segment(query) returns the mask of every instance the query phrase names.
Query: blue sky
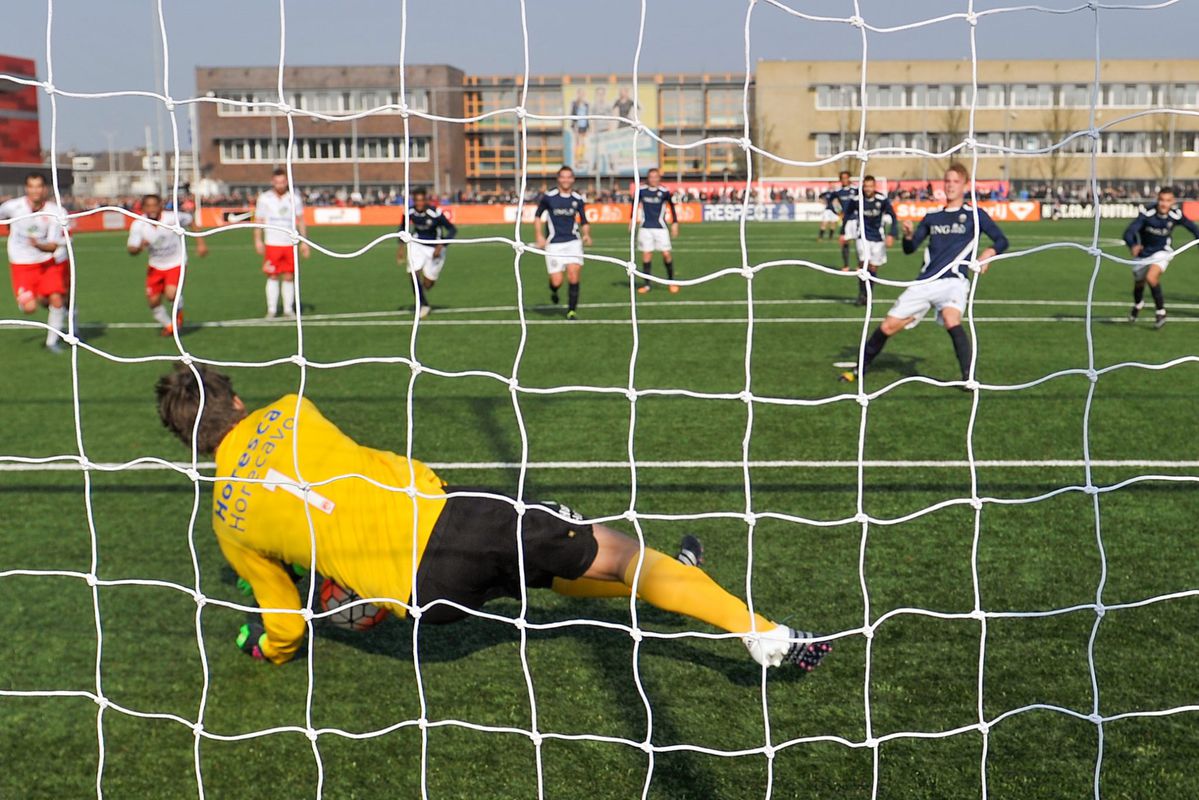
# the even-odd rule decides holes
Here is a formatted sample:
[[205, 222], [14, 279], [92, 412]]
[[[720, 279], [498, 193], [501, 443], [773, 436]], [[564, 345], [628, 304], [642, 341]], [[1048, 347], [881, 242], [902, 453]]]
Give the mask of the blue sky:
[[[36, 59], [40, 79], [47, 77], [47, 9], [54, 10], [51, 43], [55, 85], [67, 90], [97, 92], [156, 88], [157, 0], [27, 0], [5, 5], [0, 52]], [[162, 0], [168, 37], [170, 92], [175, 97], [192, 96], [196, 66], [268, 65], [278, 62], [280, 39], [279, 0]], [[642, 5], [638, 0], [526, 0], [531, 72], [632, 72]], [[424, 0], [407, 3], [406, 62], [449, 63], [473, 73], [519, 73], [523, 71], [520, 0]], [[401, 0], [285, 0], [286, 62], [295, 65], [400, 63]], [[743, 0], [646, 0], [646, 25], [641, 72], [725, 72], [745, 69], [744, 35], [747, 3]], [[1086, 10], [1057, 16], [1028, 10], [982, 17], [976, 30], [980, 58], [1092, 58], [1095, 52], [1095, 14]], [[1104, 10], [1099, 13], [1100, 52], [1104, 58], [1183, 58], [1196, 56], [1195, 36], [1199, 28], [1199, 0], [1181, 0], [1163, 9]], [[801, 20], [762, 0], [750, 14], [750, 63], [765, 59], [861, 59], [861, 33], [846, 24]], [[157, 126], [153, 100], [130, 98], [75, 100], [60, 100], [57, 140], [60, 149], [103, 150], [111, 137], [118, 148], [142, 144], [146, 124]], [[868, 34], [870, 58], [969, 58], [969, 25], [962, 19], [902, 32]], [[862, 16], [876, 27], [898, 26], [967, 10], [970, 0], [858, 0]], [[853, 15], [853, 0], [785, 0], [796, 11], [832, 17]], [[1019, 5], [1020, 0], [974, 0], [975, 11]], [[1058, 10], [1086, 4], [1085, 0], [1036, 0], [1037, 4]], [[49, 144], [49, 104], [43, 99], [43, 145]], [[1133, 5], [1155, 5], [1151, 0], [1120, 0]]]

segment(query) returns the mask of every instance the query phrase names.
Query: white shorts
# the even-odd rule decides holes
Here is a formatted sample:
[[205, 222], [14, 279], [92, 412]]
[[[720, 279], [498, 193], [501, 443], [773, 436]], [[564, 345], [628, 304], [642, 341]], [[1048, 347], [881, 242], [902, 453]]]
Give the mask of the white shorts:
[[546, 244], [546, 265], [548, 274], [555, 274], [564, 272], [568, 264], [584, 264], [582, 240], [574, 240], [569, 242], [551, 243]]
[[671, 241], [669, 231], [664, 228], [648, 228], [642, 227], [638, 233], [638, 246], [641, 253], [654, 251], [671, 252]]
[[886, 248], [885, 241], [874, 241], [868, 240], [854, 239], [860, 264], [864, 263], [867, 264], [881, 266], [887, 262]]
[[847, 240], [851, 240], [855, 238], [857, 234], [857, 220], [849, 220], [844, 223], [844, 229], [843, 234]]
[[1173, 249], [1168, 247], [1145, 258], [1152, 259], [1146, 263], [1132, 265], [1132, 271], [1134, 280], [1139, 281], [1145, 280], [1150, 267], [1156, 264], [1162, 272], [1166, 271], [1170, 262], [1173, 257]]
[[970, 284], [967, 279], [959, 277], [937, 279], [927, 284], [922, 284], [909, 287], [902, 293], [888, 312], [887, 316], [903, 319], [910, 317], [914, 319], [904, 327], [910, 329], [917, 325], [931, 307], [937, 311], [937, 321], [943, 325], [941, 315], [942, 309], [947, 307], [956, 309], [961, 312], [965, 311]]
[[836, 222], [839, 218], [837, 214], [833, 209], [826, 208], [822, 211], [821, 218], [821, 222], [824, 223]]
[[439, 256], [434, 257], [434, 246], [409, 241], [407, 252], [408, 272], [421, 272], [428, 280], [437, 281], [445, 263], [445, 248]]

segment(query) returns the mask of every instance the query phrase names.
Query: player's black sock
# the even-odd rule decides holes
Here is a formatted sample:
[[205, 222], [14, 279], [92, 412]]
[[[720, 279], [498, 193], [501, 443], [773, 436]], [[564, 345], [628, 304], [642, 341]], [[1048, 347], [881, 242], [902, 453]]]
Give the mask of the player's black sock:
[[668, 257], [664, 257], [664, 266], [668, 279], [673, 280], [675, 275], [674, 263], [672, 258]]
[[568, 311], [574, 311], [577, 309], [580, 287], [579, 283], [573, 283], [568, 285]]
[[969, 339], [963, 327], [960, 324], [952, 328], [947, 329], [947, 332], [952, 339], [954, 348], [961, 370], [963, 380], [968, 379], [971, 363], [971, 347]]
[[847, 243], [841, 246], [841, 250], [842, 260], [843, 267], [849, 267], [849, 244]]
[[643, 286], [649, 287], [651, 283], [648, 277], [652, 272], [652, 267], [653, 261], [652, 260], [642, 263], [642, 270], [648, 278], [643, 280]]
[[1133, 293], [1134, 305], [1140, 305], [1143, 303], [1144, 291], [1144, 284], [1134, 285]]
[[548, 284], [552, 302], [556, 305], [558, 302], [558, 287], [554, 285], [551, 280]]
[[1160, 312], [1160, 311], [1164, 310], [1164, 297], [1162, 289], [1160, 285], [1150, 286], [1150, 290], [1154, 301], [1156, 311]]
[[422, 282], [418, 279], [414, 282], [415, 294], [418, 299], [419, 306], [427, 306], [429, 305]]
[[866, 369], [882, 350], [890, 337], [882, 331], [881, 327], [875, 329], [866, 343], [864, 350], [863, 362], [859, 369], [859, 373], [864, 373]]

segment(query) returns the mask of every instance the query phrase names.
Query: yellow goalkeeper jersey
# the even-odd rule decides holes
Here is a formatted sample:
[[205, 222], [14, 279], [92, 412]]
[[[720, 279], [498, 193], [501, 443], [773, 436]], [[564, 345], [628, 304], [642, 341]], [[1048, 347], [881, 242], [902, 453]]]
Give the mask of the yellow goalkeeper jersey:
[[[217, 477], [214, 488], [213, 526], [222, 551], [237, 573], [248, 581], [261, 608], [300, 609], [302, 600], [284, 564], [310, 565], [310, 518], [314, 532], [317, 571], [365, 597], [387, 597], [406, 602], [411, 595], [412, 577], [446, 499], [413, 497], [403, 491], [411, 486], [425, 495], [442, 495], [445, 483], [427, 466], [392, 453], [361, 446], [342, 432], [308, 400], [292, 394], [251, 413], [224, 437], [216, 451]], [[299, 614], [263, 614], [267, 635], [262, 647], [265, 657], [278, 664], [291, 659], [301, 643], [307, 627]], [[399, 616], [406, 613], [402, 605], [384, 604]], [[314, 485], [307, 494], [295, 485], [300, 481]], [[240, 478], [268, 480], [273, 483], [244, 482]]]

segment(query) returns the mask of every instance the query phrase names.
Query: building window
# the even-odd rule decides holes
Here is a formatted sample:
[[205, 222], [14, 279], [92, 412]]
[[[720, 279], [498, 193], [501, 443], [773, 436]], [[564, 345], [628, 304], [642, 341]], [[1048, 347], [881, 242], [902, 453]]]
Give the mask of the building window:
[[859, 107], [859, 86], [855, 84], [841, 84], [839, 85], [821, 85], [817, 87], [817, 109], [840, 110]]
[[704, 102], [704, 93], [702, 88], [667, 87], [662, 89], [659, 96], [661, 127], [667, 130], [672, 128], [702, 127], [705, 119]]
[[833, 156], [837, 151], [837, 145], [839, 138], [838, 134], [824, 133], [817, 133], [815, 136], [815, 155], [819, 158], [825, 158]]
[[1065, 84], [1059, 88], [1059, 105], [1063, 107], [1090, 107], [1092, 99], [1093, 86], [1089, 84]]
[[[352, 137], [296, 137], [292, 158], [295, 162], [346, 162], [355, 160], [384, 162], [389, 161], [403, 161], [404, 137], [373, 137], [358, 137], [358, 153], [354, 154], [354, 141]], [[285, 138], [275, 141], [259, 138], [221, 140], [220, 155], [222, 163], [278, 163], [286, 160], [288, 143]], [[427, 161], [429, 157], [429, 137], [411, 137], [409, 151], [412, 161]]]
[[721, 89], [709, 89], [707, 93], [707, 126], [716, 128], [725, 127], [742, 127], [744, 122], [744, 93], [742, 89]]
[[[1006, 86], [999, 84], [980, 84], [977, 88], [977, 102], [973, 104], [978, 108], [1001, 108], [1007, 105], [1006, 94]], [[961, 106], [970, 107], [975, 96], [973, 85], [963, 85], [961, 96]]]
[[1154, 92], [1151, 84], [1108, 84], [1103, 87], [1105, 105], [1117, 107], [1147, 107], [1154, 105]]
[[906, 104], [906, 93], [903, 86], [897, 85], [867, 85], [866, 104], [868, 108], [884, 109], [895, 108], [903, 108]]
[[707, 172], [712, 173], [739, 173], [744, 171], [744, 156], [738, 146], [728, 143], [707, 144]]
[[950, 84], [936, 84], [930, 85], [919, 84], [909, 87], [909, 105], [918, 108], [949, 108], [957, 106], [957, 86]]
[[1011, 107], [1028, 107], [1043, 108], [1054, 107], [1054, 95], [1053, 86], [1048, 84], [1014, 84], [1010, 87], [1011, 95]]

